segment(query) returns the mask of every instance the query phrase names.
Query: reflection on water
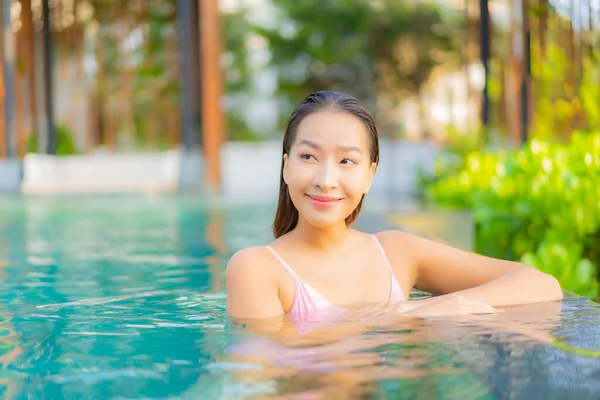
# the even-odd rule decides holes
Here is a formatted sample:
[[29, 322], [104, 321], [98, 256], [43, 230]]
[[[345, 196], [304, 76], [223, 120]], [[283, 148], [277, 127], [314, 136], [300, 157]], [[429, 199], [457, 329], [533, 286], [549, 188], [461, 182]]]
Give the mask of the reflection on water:
[[[312, 331], [304, 326], [301, 334], [294, 335], [292, 326], [280, 327], [274, 332], [252, 338], [245, 333], [230, 347], [228, 356], [221, 366], [234, 371], [238, 384], [246, 390], [267, 390], [274, 393], [321, 394], [328, 398], [335, 393], [340, 399], [355, 396], [375, 396], [383, 394], [398, 398], [491, 398], [498, 394], [492, 380], [480, 378], [488, 373], [492, 377], [499, 375], [511, 382], [520, 380], [523, 385], [512, 388], [519, 393], [528, 390], [531, 379], [522, 377], [535, 373], [549, 385], [548, 374], [529, 364], [529, 359], [537, 354], [547, 355], [552, 352], [552, 344], [555, 339], [551, 332], [561, 326], [561, 303], [549, 303], [524, 307], [514, 307], [501, 314], [421, 320], [391, 315], [371, 319], [351, 320], [339, 317], [334, 325], [332, 317], [315, 320]], [[261, 331], [270, 331], [266, 326], [260, 326]], [[279, 333], [286, 330], [291, 333], [285, 336]]]
[[422, 398], [436, 398], [463, 395], [480, 397], [490, 393], [485, 386], [439, 339], [427, 324], [412, 320], [406, 320], [349, 335], [339, 332], [327, 334], [327, 344], [314, 344], [308, 347], [302, 339], [303, 346], [297, 348], [289, 339], [285, 346], [265, 338], [243, 339], [230, 348], [230, 363], [245, 365], [247, 369], [235, 368], [234, 373], [238, 387], [265, 389], [271, 382], [270, 392], [281, 394], [319, 394], [326, 398], [359, 398], [386, 393], [395, 397], [412, 398], [418, 395]]
[[2, 398], [184, 398], [219, 399], [260, 397], [279, 398], [379, 398], [459, 399], [518, 398], [588, 398], [600, 395], [600, 363], [594, 352], [600, 350], [599, 308], [583, 299], [570, 297], [563, 302], [513, 308], [497, 315], [429, 320], [408, 319], [388, 314], [364, 314], [360, 320], [342, 315], [321, 316], [299, 330], [292, 320], [270, 327], [239, 328], [225, 318], [224, 266], [231, 253], [241, 247], [269, 241], [272, 206], [207, 207], [194, 198], [98, 198], [0, 200], [0, 391]]

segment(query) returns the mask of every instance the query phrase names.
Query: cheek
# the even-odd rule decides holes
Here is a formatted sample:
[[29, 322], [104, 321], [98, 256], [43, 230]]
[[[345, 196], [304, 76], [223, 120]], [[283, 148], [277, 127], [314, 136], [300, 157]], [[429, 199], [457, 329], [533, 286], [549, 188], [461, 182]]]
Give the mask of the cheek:
[[290, 161], [287, 168], [286, 173], [286, 179], [287, 183], [291, 188], [304, 185], [308, 178], [309, 169], [304, 166], [300, 165], [295, 161]]
[[369, 173], [361, 170], [357, 170], [346, 175], [344, 181], [345, 185], [347, 189], [346, 190], [355, 194], [362, 194], [365, 189], [368, 185], [369, 179]]

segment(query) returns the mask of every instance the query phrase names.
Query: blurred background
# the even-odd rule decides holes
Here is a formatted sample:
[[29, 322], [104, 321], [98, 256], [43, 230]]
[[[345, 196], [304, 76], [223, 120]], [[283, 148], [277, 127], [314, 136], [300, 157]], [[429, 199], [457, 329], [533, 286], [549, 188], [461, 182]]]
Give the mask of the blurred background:
[[576, 130], [598, 127], [598, 70], [595, 59], [599, 44], [600, 4], [597, 0], [453, 0], [441, 1], [395, 0], [346, 0], [289, 2], [277, 0], [212, 0], [200, 1], [148, 0], [2, 0], [2, 99], [1, 153], [3, 157], [22, 157], [29, 152], [65, 155], [97, 152], [140, 152], [194, 146], [215, 136], [219, 142], [277, 140], [292, 109], [307, 93], [316, 90], [337, 90], [355, 94], [374, 111], [385, 137], [414, 141], [427, 140], [446, 145], [478, 147], [486, 143], [517, 147], [530, 136], [567, 138]]
[[[572, 394], [598, 392], [597, 309], [599, 297], [600, 245], [600, 0], [0, 0], [0, 392], [2, 398], [173, 398], [187, 394], [195, 398], [239, 398], [241, 394], [308, 392], [330, 386], [338, 393], [345, 379], [380, 396], [463, 398], [509, 393], [580, 397]], [[335, 90], [355, 95], [371, 109], [380, 128], [381, 162], [357, 226], [361, 230], [403, 229], [485, 255], [525, 262], [557, 277], [565, 290], [585, 297], [568, 299], [553, 312], [520, 313], [524, 325], [549, 330], [562, 325], [550, 346], [469, 326], [472, 332], [433, 328], [444, 345], [415, 343], [410, 330], [381, 331], [390, 343], [364, 340], [367, 351], [333, 350], [331, 374], [295, 373], [276, 360], [273, 369], [229, 359], [232, 337], [227, 334], [225, 264], [239, 248], [269, 243], [278, 189], [282, 132], [293, 107], [315, 90]], [[438, 332], [461, 335], [459, 353]], [[318, 365], [327, 366], [328, 355], [317, 351]], [[375, 363], [372, 369], [360, 367], [359, 356]], [[462, 368], [466, 359], [479, 367]], [[341, 370], [336, 362], [351, 359]], [[385, 368], [378, 360], [385, 349]]]
[[[600, 260], [600, 0], [329, 0], [325, 1], [245, 0], [1, 0], [0, 161], [0, 188], [6, 192], [39, 194], [131, 191], [217, 193], [231, 197], [276, 197], [282, 130], [291, 111], [301, 99], [314, 90], [336, 90], [358, 96], [376, 115], [382, 137], [382, 161], [372, 195], [394, 205], [421, 199], [434, 209], [467, 210], [473, 219], [475, 251], [526, 262], [557, 275], [572, 290], [594, 298], [598, 295], [597, 270]], [[414, 208], [395, 216], [401, 221], [416, 216]], [[427, 219], [416, 223], [425, 230], [434, 223]]]

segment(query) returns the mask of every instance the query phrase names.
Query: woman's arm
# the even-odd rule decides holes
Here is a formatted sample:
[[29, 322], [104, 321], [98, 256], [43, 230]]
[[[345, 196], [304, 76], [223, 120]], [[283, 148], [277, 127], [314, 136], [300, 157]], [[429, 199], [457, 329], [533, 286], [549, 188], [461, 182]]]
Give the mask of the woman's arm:
[[552, 276], [524, 264], [479, 255], [401, 231], [389, 231], [379, 234], [381, 241], [390, 252], [403, 252], [413, 270], [414, 286], [423, 291], [441, 295], [458, 295], [466, 299], [483, 302], [493, 307], [516, 305], [561, 300], [563, 295], [558, 281]]

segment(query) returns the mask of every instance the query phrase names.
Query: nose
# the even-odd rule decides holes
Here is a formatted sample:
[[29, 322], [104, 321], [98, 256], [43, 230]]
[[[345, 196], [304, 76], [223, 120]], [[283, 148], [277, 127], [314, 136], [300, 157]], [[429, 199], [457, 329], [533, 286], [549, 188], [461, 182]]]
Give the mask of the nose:
[[338, 183], [338, 171], [335, 165], [329, 162], [319, 164], [319, 167], [315, 177], [315, 183], [321, 190], [325, 192], [329, 190], [337, 187]]

